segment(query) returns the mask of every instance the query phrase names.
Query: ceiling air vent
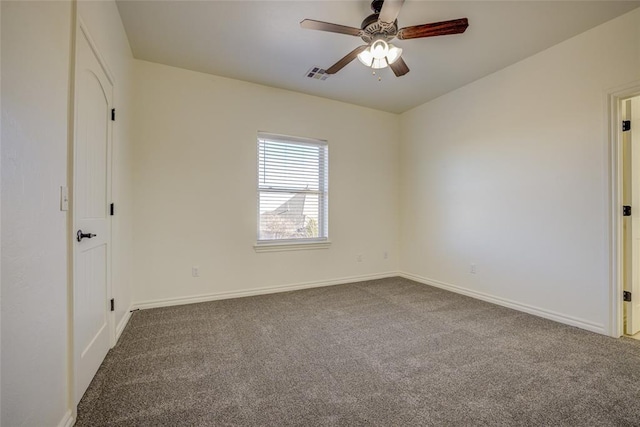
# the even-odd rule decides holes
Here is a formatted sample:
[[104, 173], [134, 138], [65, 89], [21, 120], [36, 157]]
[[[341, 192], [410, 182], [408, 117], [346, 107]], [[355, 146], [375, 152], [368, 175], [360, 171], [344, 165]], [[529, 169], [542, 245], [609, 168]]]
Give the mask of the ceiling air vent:
[[309, 78], [320, 80], [326, 80], [329, 76], [330, 75], [325, 72], [327, 71], [319, 67], [312, 67], [305, 75]]

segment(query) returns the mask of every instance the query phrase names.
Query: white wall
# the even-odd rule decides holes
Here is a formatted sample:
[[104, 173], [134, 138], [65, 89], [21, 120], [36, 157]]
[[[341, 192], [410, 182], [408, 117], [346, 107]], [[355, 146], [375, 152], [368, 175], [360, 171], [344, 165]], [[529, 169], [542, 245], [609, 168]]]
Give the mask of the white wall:
[[[134, 164], [135, 203], [134, 208], [134, 303], [243, 291], [259, 288], [377, 275], [397, 270], [398, 178], [398, 116], [306, 95], [136, 60], [136, 130]], [[329, 232], [332, 243], [329, 249], [268, 253], [255, 253], [257, 209], [256, 197], [256, 138], [259, 131], [323, 139], [329, 141]], [[191, 277], [191, 266], [200, 266], [200, 278]], [[363, 254], [363, 262], [356, 262], [356, 254]], [[384, 250], [389, 251], [389, 259], [383, 259]]]
[[[113, 2], [81, 3], [77, 7], [116, 77], [117, 120], [114, 135], [114, 199], [118, 205], [114, 222], [114, 292], [121, 321], [132, 298], [137, 303], [301, 283], [381, 275], [399, 269], [416, 277], [457, 285], [461, 290], [492, 296], [559, 315], [595, 330], [606, 328], [608, 266], [607, 237], [607, 157], [605, 95], [608, 89], [640, 78], [640, 10], [631, 13], [450, 94], [399, 116], [313, 97], [134, 60], [135, 80], [131, 81], [131, 54]], [[57, 425], [68, 414], [67, 281], [67, 214], [59, 211], [59, 187], [68, 180], [68, 122], [72, 21], [71, 2], [1, 2], [1, 88], [2, 92], [1, 205], [1, 423], [5, 425]], [[255, 139], [257, 130], [327, 139], [330, 145], [330, 250], [255, 253], [256, 181]], [[189, 277], [192, 265], [200, 266], [202, 278]], [[132, 267], [136, 292], [128, 293]], [[477, 275], [468, 274], [469, 263], [477, 263]], [[362, 263], [355, 262], [357, 253], [365, 255]], [[399, 223], [403, 251], [399, 255]], [[134, 87], [135, 103], [129, 106]]]
[[115, 214], [112, 220], [112, 296], [115, 300], [115, 314], [119, 333], [128, 317], [132, 301], [132, 276], [133, 204], [132, 167], [133, 143], [132, 139], [133, 113], [131, 106], [135, 91], [133, 80], [133, 58], [126, 34], [116, 5], [114, 1], [80, 1], [78, 5], [78, 14], [88, 28], [93, 39], [114, 77], [114, 106], [117, 112], [113, 128], [112, 189], [112, 199], [115, 204]]
[[67, 414], [67, 212], [61, 212], [59, 202], [60, 186], [67, 184], [67, 164], [70, 52], [72, 21], [71, 2], [16, 2], [2, 1], [2, 61], [2, 145], [1, 282], [2, 286], [1, 317], [2, 398], [1, 421], [4, 426], [56, 426]]
[[[2, 172], [1, 163], [1, 159], [2, 147], [1, 143], [2, 137], [2, 129], [1, 125], [2, 121], [2, 107], [1, 109], [2, 102], [2, 98], [0, 93], [0, 225], [1, 223], [1, 197], [2, 187], [1, 170]], [[2, 386], [1, 388], [2, 381], [1, 368], [2, 364], [1, 359], [1, 349], [0, 352], [0, 427], [2, 423], [1, 409], [2, 407]], [[1, 28], [2, 28], [1, 21], [2, 23], [1, 15], [2, 7], [0, 7], [0, 89], [1, 87], [1, 56], [1, 35], [2, 33]], [[2, 276], [1, 271], [1, 261], [0, 264], [0, 308], [1, 306], [1, 288], [2, 290], [1, 281]], [[1, 335], [1, 314], [0, 317], [0, 346], [2, 342]], [[1, 242], [1, 231], [0, 233], [0, 261], [1, 259], [1, 250], [2, 246]]]
[[[608, 331], [608, 311], [608, 155], [606, 95], [612, 88], [640, 79], [640, 13], [638, 9], [496, 73], [401, 115], [402, 142], [401, 149], [401, 270], [418, 279], [444, 286], [451, 285], [480, 297], [492, 297], [538, 313], [600, 332]], [[477, 274], [470, 274], [470, 263], [477, 264]]]
[[[1, 159], [2, 147], [1, 143], [2, 137], [2, 129], [1, 125], [2, 121], [2, 114], [1, 112], [2, 98], [0, 93], [0, 225], [1, 223], [1, 194], [2, 190], [1, 169]], [[1, 87], [1, 56], [1, 35], [2, 33], [1, 28], [2, 28], [1, 21], [2, 23], [1, 15], [2, 7], [0, 7], [0, 89]], [[1, 427], [2, 421], [1, 411], [2, 405], [2, 387], [0, 386], [0, 425]], [[1, 288], [2, 290], [1, 281], [2, 276], [1, 271], [1, 261], [0, 264], [0, 308], [1, 306]], [[0, 353], [0, 384], [2, 384], [1, 365], [2, 367], [1, 356], [1, 350]], [[0, 317], [0, 346], [2, 342], [1, 335], [1, 314]], [[1, 250], [2, 246], [1, 241], [1, 231], [0, 234], [0, 261], [1, 259]]]
[[[72, 29], [74, 24], [72, 3], [67, 1], [21, 2], [2, 1], [2, 69], [2, 142], [1, 283], [2, 287], [1, 316], [1, 390], [2, 398], [1, 421], [3, 425], [49, 426], [68, 423], [73, 412], [71, 405], [68, 336], [68, 317], [70, 313], [68, 286], [68, 213], [59, 210], [60, 186], [67, 185], [69, 177], [70, 72], [72, 64]], [[119, 115], [114, 127], [113, 176], [113, 196], [118, 208], [113, 223], [113, 293], [117, 303], [116, 321], [126, 320], [131, 303], [132, 192], [131, 181], [131, 132], [132, 54], [114, 1], [78, 2], [78, 10], [116, 79], [114, 101]]]

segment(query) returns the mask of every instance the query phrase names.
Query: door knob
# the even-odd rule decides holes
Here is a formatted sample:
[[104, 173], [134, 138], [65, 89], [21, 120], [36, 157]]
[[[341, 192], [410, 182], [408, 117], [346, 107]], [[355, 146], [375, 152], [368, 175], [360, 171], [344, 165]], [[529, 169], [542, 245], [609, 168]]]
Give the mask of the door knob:
[[82, 230], [78, 230], [77, 233], [77, 241], [80, 242], [84, 238], [89, 238], [89, 239], [96, 236], [96, 234], [88, 233], [83, 233]]

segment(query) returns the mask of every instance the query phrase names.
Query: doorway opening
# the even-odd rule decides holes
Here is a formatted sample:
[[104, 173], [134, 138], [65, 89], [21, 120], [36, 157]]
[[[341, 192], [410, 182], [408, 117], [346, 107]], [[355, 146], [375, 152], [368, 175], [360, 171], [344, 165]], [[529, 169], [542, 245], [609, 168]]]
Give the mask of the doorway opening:
[[608, 106], [609, 164], [609, 258], [610, 262], [609, 277], [609, 303], [608, 334], [613, 337], [632, 336], [640, 331], [640, 119], [640, 81], [636, 81], [609, 92], [607, 99]]

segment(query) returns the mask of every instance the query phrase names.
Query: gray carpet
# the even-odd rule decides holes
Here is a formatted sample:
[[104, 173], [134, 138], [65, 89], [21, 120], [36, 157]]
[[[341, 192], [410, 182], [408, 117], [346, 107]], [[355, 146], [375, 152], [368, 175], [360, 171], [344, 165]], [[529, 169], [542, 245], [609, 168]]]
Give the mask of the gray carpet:
[[217, 426], [234, 425], [253, 426], [326, 425], [347, 426], [492, 425], [519, 426], [640, 426], [640, 341], [610, 338], [399, 278], [394, 278], [314, 289], [135, 312], [116, 347], [112, 349], [79, 405], [77, 426]]

